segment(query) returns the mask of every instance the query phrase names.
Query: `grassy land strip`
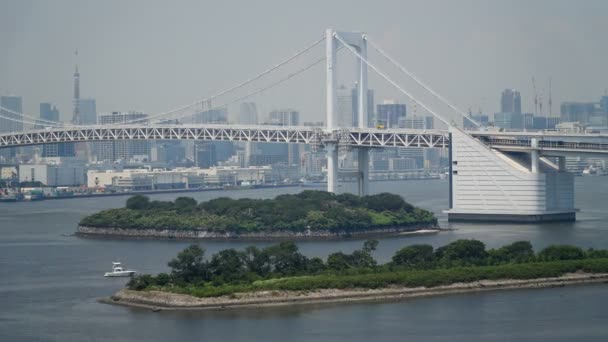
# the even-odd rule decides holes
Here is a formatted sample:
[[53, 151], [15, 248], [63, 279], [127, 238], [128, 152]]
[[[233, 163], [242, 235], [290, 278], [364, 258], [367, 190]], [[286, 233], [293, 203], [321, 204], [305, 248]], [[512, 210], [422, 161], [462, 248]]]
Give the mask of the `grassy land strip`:
[[376, 289], [394, 286], [409, 287], [433, 287], [458, 283], [467, 283], [484, 280], [517, 279], [530, 279], [556, 277], [579, 271], [589, 273], [608, 273], [608, 257], [598, 259], [569, 260], [488, 266], [458, 267], [445, 269], [417, 270], [347, 275], [324, 275], [288, 277], [256, 281], [250, 284], [226, 284], [218, 286], [209, 285], [201, 286], [150, 286], [145, 290], [157, 290], [191, 295], [198, 297], [213, 297], [231, 295], [236, 293], [275, 290], [296, 291], [312, 291], [322, 289]]

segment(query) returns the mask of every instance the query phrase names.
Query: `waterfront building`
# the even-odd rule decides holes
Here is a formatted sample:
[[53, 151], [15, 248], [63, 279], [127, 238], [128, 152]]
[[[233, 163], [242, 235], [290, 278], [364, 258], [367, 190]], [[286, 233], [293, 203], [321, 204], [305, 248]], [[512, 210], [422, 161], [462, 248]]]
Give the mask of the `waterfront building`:
[[86, 170], [85, 164], [77, 161], [70, 161], [70, 159], [56, 158], [45, 158], [45, 163], [25, 164], [19, 165], [19, 182], [34, 182], [38, 181], [47, 186], [78, 186], [86, 184], [85, 178]]
[[121, 191], [146, 190], [199, 188], [206, 185], [214, 186], [248, 184], [263, 184], [270, 180], [278, 179], [283, 174], [275, 170], [270, 166], [250, 167], [244, 168], [233, 166], [229, 167], [194, 168], [158, 169], [136, 169], [114, 170], [88, 170], [87, 175], [87, 187], [92, 188], [110, 188]]
[[388, 168], [390, 171], [394, 171], [411, 170], [417, 169], [417, 163], [415, 159], [411, 158], [390, 158], [389, 161]]

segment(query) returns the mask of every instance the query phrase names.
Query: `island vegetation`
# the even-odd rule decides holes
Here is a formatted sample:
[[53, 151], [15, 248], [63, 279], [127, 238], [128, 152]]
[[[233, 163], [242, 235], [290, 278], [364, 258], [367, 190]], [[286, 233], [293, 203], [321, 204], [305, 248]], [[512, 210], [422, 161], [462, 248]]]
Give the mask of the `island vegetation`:
[[427, 228], [437, 228], [437, 220], [432, 212], [412, 206], [400, 196], [387, 193], [361, 197], [350, 194], [336, 194], [320, 191], [304, 191], [294, 195], [280, 195], [273, 199], [234, 199], [223, 197], [199, 203], [192, 198], [180, 197], [173, 201], [151, 201], [148, 197], [139, 195], [128, 199], [125, 208], [105, 210], [83, 218], [80, 223], [80, 227], [149, 230], [169, 229], [187, 231], [205, 231], [219, 233], [235, 233], [240, 234], [274, 232], [324, 232], [344, 235], [389, 228], [398, 228], [405, 229], [414, 227]]
[[331, 254], [324, 260], [317, 257], [309, 258], [299, 252], [297, 245], [292, 242], [285, 242], [263, 248], [251, 246], [243, 250], [225, 249], [206, 259], [204, 250], [197, 245], [188, 246], [167, 264], [172, 272], [155, 275], [136, 275], [127, 285], [130, 290], [185, 294], [197, 297], [233, 296], [237, 294], [265, 291], [316, 291], [324, 289], [379, 289], [397, 286], [410, 288], [438, 286], [487, 280], [512, 279], [531, 279], [557, 277], [573, 272], [608, 273], [608, 250], [587, 250], [567, 245], [556, 245], [547, 247], [536, 253], [528, 241], [518, 241], [500, 248], [487, 250], [482, 242], [477, 240], [458, 240], [435, 250], [431, 245], [421, 244], [406, 246], [396, 252], [391, 261], [383, 264], [378, 263], [372, 255], [379, 242], [375, 240], [364, 241], [362, 248], [350, 253], [336, 252]]

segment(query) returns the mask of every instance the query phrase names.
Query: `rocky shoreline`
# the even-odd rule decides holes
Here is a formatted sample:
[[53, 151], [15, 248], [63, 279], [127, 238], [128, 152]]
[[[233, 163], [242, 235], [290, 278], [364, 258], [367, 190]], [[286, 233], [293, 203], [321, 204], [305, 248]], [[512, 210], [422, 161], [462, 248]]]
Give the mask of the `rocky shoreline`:
[[379, 289], [327, 289], [312, 291], [265, 291], [245, 293], [240, 293], [229, 296], [202, 298], [187, 295], [156, 291], [136, 291], [125, 289], [121, 290], [109, 298], [99, 299], [104, 303], [122, 305], [132, 307], [149, 309], [154, 311], [167, 310], [218, 310], [248, 308], [256, 308], [300, 305], [381, 301], [393, 301], [411, 298], [464, 293], [499, 290], [558, 287], [572, 285], [598, 283], [608, 283], [608, 273], [571, 273], [559, 277], [524, 280], [507, 279], [503, 280], [486, 280], [467, 283], [459, 283], [429, 288], [423, 287], [412, 288], [400, 287], [394, 287]]
[[303, 232], [281, 231], [276, 231], [249, 233], [219, 232], [214, 232], [206, 230], [151, 229], [107, 228], [103, 228], [78, 226], [76, 235], [87, 237], [109, 237], [143, 239], [172, 239], [195, 240], [231, 240], [264, 241], [305, 240], [321, 240], [351, 238], [365, 238], [402, 235], [433, 234], [440, 232], [441, 230], [438, 225], [433, 224], [399, 227], [387, 227], [354, 232], [333, 232], [326, 230], [308, 230]]

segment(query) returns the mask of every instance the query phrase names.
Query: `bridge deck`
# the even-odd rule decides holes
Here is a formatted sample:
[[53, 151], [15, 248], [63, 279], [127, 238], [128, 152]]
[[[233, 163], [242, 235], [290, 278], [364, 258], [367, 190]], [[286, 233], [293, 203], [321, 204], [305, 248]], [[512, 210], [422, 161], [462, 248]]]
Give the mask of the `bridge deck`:
[[[206, 124], [202, 125], [154, 125], [141, 124], [137, 125], [114, 125], [70, 126], [62, 128], [51, 128], [12, 133], [0, 134], [0, 148], [56, 143], [125, 140], [194, 140], [281, 143], [298, 143], [322, 146], [327, 142], [333, 142], [346, 147], [356, 147], [445, 148], [449, 146], [449, 133], [444, 130], [397, 129], [389, 130], [355, 128], [328, 130], [321, 127], [302, 126], [298, 127]], [[531, 151], [531, 138], [538, 138], [538, 150], [552, 152], [608, 153], [608, 136], [597, 134], [571, 134], [567, 133], [470, 131], [469, 133], [487, 145], [499, 150], [510, 151]]]

